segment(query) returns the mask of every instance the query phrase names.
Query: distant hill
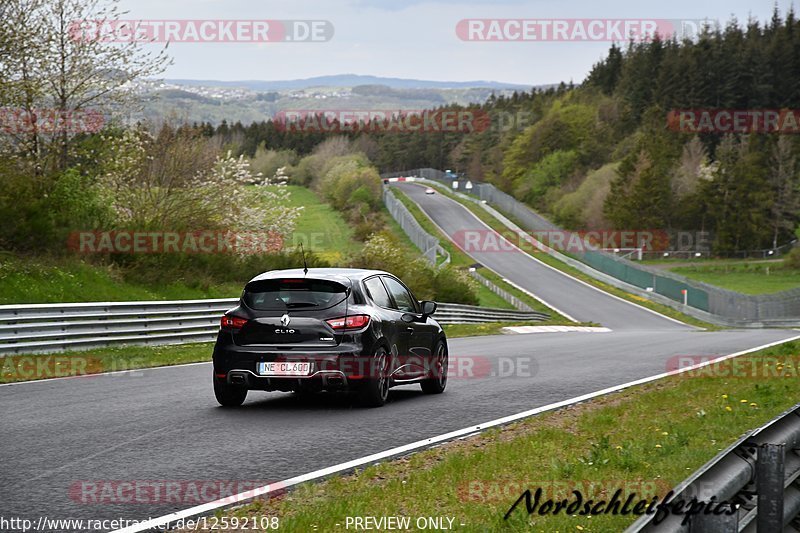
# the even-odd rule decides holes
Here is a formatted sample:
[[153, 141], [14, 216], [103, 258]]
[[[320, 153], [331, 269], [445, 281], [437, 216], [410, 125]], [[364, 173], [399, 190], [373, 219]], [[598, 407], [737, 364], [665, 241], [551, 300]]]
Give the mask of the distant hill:
[[468, 81], [440, 81], [396, 78], [351, 74], [342, 74], [290, 80], [242, 80], [230, 81], [208, 80], [170, 79], [163, 80], [167, 83], [181, 85], [215, 87], [231, 87], [244, 88], [256, 91], [272, 91], [302, 89], [314, 87], [353, 87], [361, 85], [382, 85], [397, 89], [407, 89], [411, 88], [426, 89], [454, 89], [477, 88], [531, 90], [533, 85], [516, 84], [482, 80]]
[[166, 80], [144, 80], [136, 83], [135, 89], [143, 95], [144, 105], [143, 112], [129, 116], [130, 121], [146, 119], [158, 122], [167, 116], [190, 122], [209, 122], [216, 126], [224, 120], [230, 123], [268, 120], [282, 110], [391, 110], [428, 109], [450, 104], [466, 105], [485, 102], [490, 96], [511, 96], [514, 91], [529, 93], [533, 87], [485, 81], [452, 82], [417, 80], [347, 74], [334, 76], [323, 76], [301, 80], [273, 81]]

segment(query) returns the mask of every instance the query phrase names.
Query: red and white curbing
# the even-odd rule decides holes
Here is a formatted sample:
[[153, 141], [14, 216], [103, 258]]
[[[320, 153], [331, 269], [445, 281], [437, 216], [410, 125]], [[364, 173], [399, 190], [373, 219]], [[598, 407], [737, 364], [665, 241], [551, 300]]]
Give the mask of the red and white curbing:
[[399, 177], [389, 178], [384, 181], [393, 182], [411, 182], [416, 181], [417, 178], [413, 176], [409, 176], [411, 177]]

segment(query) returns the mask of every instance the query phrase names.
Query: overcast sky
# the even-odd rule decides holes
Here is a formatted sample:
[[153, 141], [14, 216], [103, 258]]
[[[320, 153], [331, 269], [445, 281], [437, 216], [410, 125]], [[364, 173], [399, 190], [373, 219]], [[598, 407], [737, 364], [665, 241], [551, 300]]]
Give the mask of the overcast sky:
[[[534, 85], [566, 81], [581, 81], [595, 62], [603, 57], [610, 43], [564, 42], [469, 42], [458, 39], [455, 29], [459, 20], [472, 18], [495, 19], [710, 19], [725, 22], [735, 15], [742, 23], [752, 16], [762, 21], [769, 19], [775, 4], [774, 0], [674, 0], [650, 3], [638, 0], [601, 1], [583, 0], [557, 1], [549, 0], [338, 0], [121, 0], [131, 19], [228, 19], [327, 20], [333, 24], [336, 35], [327, 43], [173, 43], [168, 47], [174, 62], [163, 77], [174, 78], [234, 80], [279, 80], [348, 73], [450, 81], [487, 80]], [[792, 3], [787, 0], [776, 2], [783, 15]]]

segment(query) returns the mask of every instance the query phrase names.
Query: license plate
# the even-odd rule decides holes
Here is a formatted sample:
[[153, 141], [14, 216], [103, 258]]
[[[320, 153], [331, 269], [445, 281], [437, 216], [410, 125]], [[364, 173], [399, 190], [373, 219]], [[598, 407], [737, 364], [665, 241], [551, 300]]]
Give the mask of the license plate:
[[310, 374], [311, 370], [311, 363], [307, 362], [258, 362], [258, 374], [264, 376], [306, 376]]

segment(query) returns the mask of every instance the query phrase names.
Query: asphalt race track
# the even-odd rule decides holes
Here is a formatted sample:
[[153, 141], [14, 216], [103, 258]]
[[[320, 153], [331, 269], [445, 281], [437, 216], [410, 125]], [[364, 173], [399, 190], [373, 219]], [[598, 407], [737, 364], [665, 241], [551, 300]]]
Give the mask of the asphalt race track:
[[[666, 319], [580, 283], [537, 261], [527, 254], [512, 248], [495, 251], [488, 247], [489, 251], [468, 253], [479, 263], [493, 270], [562, 310], [577, 320], [598, 322], [614, 330], [631, 329], [641, 329], [684, 331], [690, 327]], [[491, 231], [474, 215], [459, 203], [440, 194], [426, 195], [423, 187], [409, 183], [397, 186], [419, 205], [434, 221], [444, 231], [458, 242], [464, 242], [464, 236], [458, 237], [459, 232], [472, 230], [484, 232]]]
[[[395, 388], [390, 394], [390, 403], [379, 409], [362, 409], [347, 395], [304, 397], [281, 393], [251, 393], [242, 409], [226, 410], [218, 407], [211, 389], [211, 367], [208, 363], [107, 375], [0, 386], [2, 421], [0, 488], [0, 514], [7, 517], [93, 518], [150, 518], [196, 505], [194, 501], [135, 503], [113, 502], [82, 503], [79, 492], [69, 493], [82, 481], [130, 482], [140, 480], [194, 482], [232, 480], [269, 483], [443, 433], [669, 370], [675, 355], [723, 355], [798, 335], [798, 331], [770, 330], [704, 332], [670, 321], [575, 282], [517, 252], [475, 254], [475, 259], [579, 319], [598, 322], [613, 329], [612, 333], [550, 333], [450, 340], [451, 364], [470, 363], [450, 379], [445, 395], [423, 396], [418, 386]], [[421, 188], [404, 186], [404, 190], [448, 233], [463, 229], [485, 229], [473, 215], [442, 195], [425, 196]]]

